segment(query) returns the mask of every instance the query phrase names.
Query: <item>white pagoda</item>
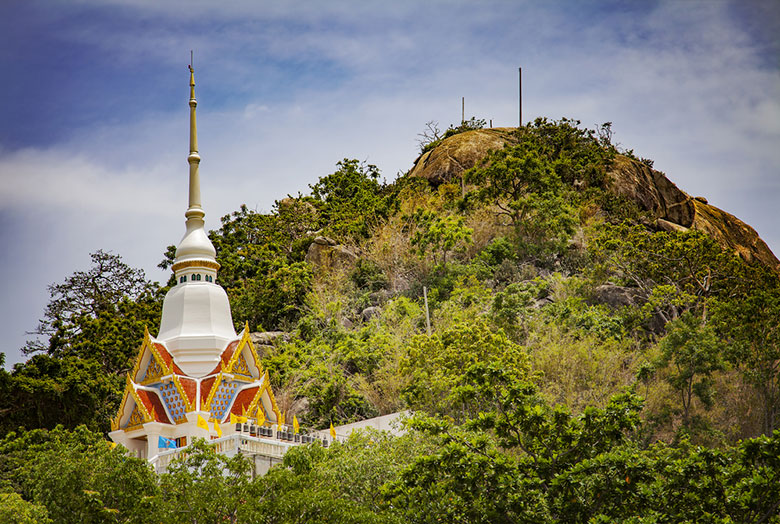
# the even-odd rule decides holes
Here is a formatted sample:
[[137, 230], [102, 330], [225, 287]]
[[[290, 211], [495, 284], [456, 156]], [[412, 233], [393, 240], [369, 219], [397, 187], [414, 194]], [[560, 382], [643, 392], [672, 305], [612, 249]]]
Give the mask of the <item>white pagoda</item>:
[[[250, 337], [248, 326], [238, 335], [234, 330], [227, 293], [216, 283], [219, 266], [216, 260], [216, 252], [204, 229], [204, 212], [201, 204], [197, 137], [194, 71], [190, 65], [190, 101], [189, 205], [186, 214], [186, 231], [177, 249], [173, 267], [177, 284], [165, 295], [159, 334], [155, 338], [146, 331], [133, 369], [129, 374], [120, 407], [112, 425], [111, 438], [139, 457], [147, 458], [158, 466], [161, 458], [173, 455], [197, 437], [215, 441], [220, 450], [227, 453], [249, 447], [251, 453], [280, 458], [289, 446], [302, 441], [302, 436], [287, 431], [270, 386], [268, 373], [264, 371]], [[314, 437], [303, 437], [305, 443]]]
[[274, 464], [279, 462], [290, 447], [319, 440], [326, 448], [333, 439], [342, 440], [354, 430], [369, 427], [398, 434], [395, 422], [401, 414], [397, 413], [329, 429], [299, 434], [297, 423], [288, 426], [275, 401], [268, 373], [264, 371], [246, 325], [240, 334], [235, 333], [227, 293], [216, 282], [219, 265], [216, 260], [216, 252], [204, 229], [204, 212], [201, 204], [197, 137], [194, 71], [190, 65], [190, 101], [189, 205], [186, 214], [186, 231], [177, 248], [173, 266], [176, 283], [165, 296], [159, 333], [153, 338], [147, 329], [133, 368], [129, 373], [122, 400], [109, 435], [113, 441], [124, 446], [134, 455], [149, 460], [157, 472], [163, 472], [174, 458], [196, 438], [208, 439], [218, 452], [230, 455], [242, 453], [254, 462], [254, 474], [263, 474]]

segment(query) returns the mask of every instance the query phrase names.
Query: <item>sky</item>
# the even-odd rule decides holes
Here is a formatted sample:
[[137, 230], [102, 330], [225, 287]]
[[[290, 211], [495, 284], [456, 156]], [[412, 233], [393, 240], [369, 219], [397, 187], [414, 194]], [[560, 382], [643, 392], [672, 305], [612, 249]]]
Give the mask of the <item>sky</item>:
[[591, 128], [611, 121], [617, 143], [649, 159], [684, 191], [707, 200], [752, 225], [777, 255], [780, 249], [780, 3], [773, 1], [619, 1], [557, 0], [347, 1], [79, 0], [65, 1], [3, 0], [0, 4], [0, 247], [0, 324], [7, 367], [24, 360], [20, 350], [48, 303], [48, 286], [90, 266], [89, 253], [101, 249], [121, 255], [126, 263], [145, 270], [148, 278], [164, 283], [168, 275], [157, 268], [167, 245], [177, 244], [183, 234], [187, 197], [188, 111], [190, 50], [194, 51], [202, 189], [207, 228], [217, 228], [221, 217], [244, 205], [262, 212], [271, 211], [275, 200], [303, 192], [347, 157], [377, 165], [388, 182], [410, 169], [419, 151], [418, 140], [429, 120], [443, 128], [460, 121], [462, 96], [467, 117], [484, 118], [497, 127], [518, 125], [518, 67], [523, 67], [523, 120], [569, 117]]

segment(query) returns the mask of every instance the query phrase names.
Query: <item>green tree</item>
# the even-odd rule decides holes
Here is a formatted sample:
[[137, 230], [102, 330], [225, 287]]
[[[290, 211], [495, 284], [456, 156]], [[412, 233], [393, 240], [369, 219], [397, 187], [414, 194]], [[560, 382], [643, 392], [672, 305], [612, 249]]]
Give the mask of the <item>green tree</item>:
[[371, 232], [388, 214], [391, 204], [390, 187], [379, 183], [380, 172], [376, 166], [364, 164], [354, 159], [345, 159], [337, 163], [338, 168], [334, 173], [320, 178], [316, 184], [310, 186], [312, 193], [311, 201], [319, 211], [320, 225], [327, 234], [342, 242], [355, 242], [368, 237]]
[[248, 321], [250, 331], [286, 329], [290, 330], [300, 315], [300, 309], [310, 288], [312, 276], [311, 268], [303, 262], [286, 263], [281, 260], [269, 265], [268, 272], [264, 275], [242, 281], [237, 285], [228, 289], [234, 322], [239, 326]]
[[460, 426], [443, 418], [422, 416], [412, 419], [413, 427], [437, 438], [436, 452], [420, 456], [397, 480], [386, 487], [386, 497], [397, 507], [408, 508], [405, 515], [409, 522], [461, 521], [466, 522], [579, 522], [583, 520], [568, 518], [570, 512], [554, 507], [562, 495], [555, 480], [578, 465], [627, 442], [627, 435], [639, 425], [640, 400], [629, 393], [615, 397], [605, 409], [588, 408], [582, 415], [574, 417], [561, 407], [550, 408], [539, 396], [534, 386], [505, 371], [500, 364], [474, 363], [466, 369], [463, 384], [454, 388], [451, 400], [457, 403], [477, 403], [481, 408]]
[[617, 226], [604, 225], [590, 243], [590, 250], [596, 261], [595, 269], [615, 277], [624, 283], [636, 287], [648, 301], [643, 307], [644, 319], [656, 314], [666, 323], [676, 319], [689, 310], [695, 311], [703, 320], [707, 319], [710, 298], [725, 299], [741, 295], [749, 281], [746, 265], [732, 253], [724, 249], [712, 238], [699, 231], [673, 232], [652, 232], [641, 226], [624, 223]]
[[464, 218], [451, 215], [440, 216], [431, 211], [419, 209], [410, 217], [404, 218], [416, 225], [416, 229], [411, 239], [411, 245], [416, 247], [420, 257], [424, 257], [429, 249], [433, 250], [434, 264], [438, 263], [439, 259], [437, 253], [441, 254], [440, 263], [446, 265], [448, 253], [458, 246], [464, 246], [472, 243], [472, 236], [473, 230], [464, 225]]
[[120, 256], [99, 250], [91, 254], [92, 266], [88, 271], [77, 271], [62, 283], [49, 285], [50, 300], [34, 334], [46, 338], [31, 340], [22, 351], [26, 354], [45, 353], [55, 358], [74, 357], [93, 360], [99, 363], [105, 373], [121, 373], [127, 370], [143, 336], [144, 326], [159, 325], [163, 293], [158, 284], [146, 280], [143, 270], [132, 268], [124, 263]]
[[159, 493], [160, 522], [189, 524], [212, 523], [243, 523], [258, 522], [260, 518], [257, 508], [262, 499], [262, 492], [258, 492], [249, 474], [253, 464], [240, 453], [230, 458], [218, 452], [202, 439], [196, 439], [186, 450], [182, 457], [173, 461], [166, 472], [159, 477], [160, 495]]
[[157, 515], [153, 500], [158, 487], [146, 460], [128, 457], [122, 447], [112, 448], [99, 434], [93, 433], [82, 426], [71, 432], [58, 427], [51, 431], [37, 430], [21, 434], [9, 433], [0, 444], [0, 480], [10, 483], [25, 500], [46, 508], [49, 517], [56, 523], [138, 523], [156, 521]]
[[457, 324], [443, 332], [429, 337], [420, 335], [413, 338], [407, 349], [407, 356], [401, 361], [401, 372], [409, 376], [409, 384], [403, 392], [405, 400], [412, 409], [443, 414], [462, 420], [470, 418], [482, 406], [479, 398], [462, 405], [453, 401], [452, 393], [455, 388], [464, 382], [464, 372], [471, 366], [478, 363], [499, 365], [518, 380], [526, 380], [531, 373], [525, 349], [508, 339], [503, 332], [494, 332], [482, 321], [470, 322], [466, 321]]
[[326, 450], [317, 444], [293, 448], [284, 456], [283, 467], [273, 469], [260, 480], [268, 494], [263, 504], [263, 512], [270, 521], [284, 523], [293, 522], [396, 523], [404, 522], [396, 508], [387, 504], [382, 496], [382, 486], [387, 482], [396, 478], [399, 472], [410, 463], [419, 451], [425, 449], [425, 442], [420, 440], [418, 435], [409, 435], [394, 437], [382, 432], [368, 430], [354, 433], [343, 443], [335, 442]]
[[544, 146], [534, 134], [522, 134], [519, 144], [492, 152], [478, 165], [464, 174], [466, 183], [476, 185], [466, 198], [495, 206], [497, 215], [504, 218], [514, 228], [522, 255], [528, 256], [543, 256], [563, 250], [574, 230], [577, 220], [575, 209], [564, 194], [568, 192], [546, 153]]
[[740, 371], [747, 382], [755, 387], [762, 400], [762, 432], [766, 435], [770, 435], [780, 426], [780, 321], [780, 278], [773, 271], [762, 268], [755, 268], [753, 283], [749, 292], [742, 296], [720, 302], [714, 308], [713, 318], [718, 330], [729, 342], [725, 354], [727, 359]]
[[95, 360], [72, 357], [57, 358], [47, 355], [35, 355], [25, 363], [16, 365], [11, 373], [0, 369], [0, 434], [22, 427], [52, 429], [60, 423], [70, 430], [84, 423], [93, 430], [107, 432], [110, 428], [110, 418], [114, 416], [120, 399], [124, 382], [120, 376], [105, 373]]
[[159, 325], [164, 290], [155, 283], [146, 280], [143, 271], [129, 267], [118, 255], [98, 251], [91, 254], [92, 266], [88, 271], [77, 271], [62, 283], [49, 285], [50, 299], [35, 334], [37, 338], [28, 342], [23, 351], [31, 357], [27, 362], [15, 365], [11, 373], [1, 371], [0, 376], [0, 431], [7, 431], [22, 426], [28, 428], [53, 428], [60, 423], [71, 430], [82, 423], [94, 430], [107, 431], [119, 401], [124, 383], [121, 375], [128, 371], [137, 352], [146, 326]]
[[660, 343], [661, 354], [656, 366], [668, 369], [666, 379], [678, 394], [680, 399], [683, 425], [689, 427], [691, 419], [691, 409], [693, 398], [697, 397], [706, 408], [712, 407], [714, 393], [712, 376], [713, 372], [723, 369], [722, 344], [711, 326], [703, 324], [700, 319], [689, 312], [669, 325], [668, 333]]
[[22, 497], [15, 493], [4, 493], [0, 492], [0, 522], [4, 522], [20, 524], [52, 524], [45, 507], [26, 501]]

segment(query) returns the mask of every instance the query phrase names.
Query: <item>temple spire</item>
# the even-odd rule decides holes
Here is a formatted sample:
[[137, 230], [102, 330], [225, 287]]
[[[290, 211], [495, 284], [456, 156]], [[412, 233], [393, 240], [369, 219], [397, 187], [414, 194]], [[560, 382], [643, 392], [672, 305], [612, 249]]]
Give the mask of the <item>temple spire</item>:
[[[195, 95], [194, 69], [190, 63], [189, 67], [190, 77], [190, 97], [189, 101], [190, 115], [189, 154], [187, 158], [189, 166], [189, 190], [188, 207], [185, 213], [186, 221], [186, 232], [176, 251], [176, 258], [173, 265], [174, 272], [177, 273], [177, 279], [181, 280], [180, 270], [197, 268], [209, 268], [215, 272], [219, 267], [215, 257], [216, 253], [214, 248], [206, 233], [204, 226], [205, 213], [202, 207], [199, 171], [200, 158], [198, 150], [196, 116], [197, 101]], [[217, 277], [214, 273], [211, 277]]]
[[200, 188], [199, 169], [200, 157], [198, 151], [196, 116], [196, 111], [197, 101], [195, 95], [194, 68], [189, 64], [190, 78], [190, 97], [189, 101], [190, 111], [190, 149], [188, 158], [189, 168], [189, 204], [188, 209], [185, 215], [189, 220], [192, 217], [203, 218], [205, 214], [202, 209]]

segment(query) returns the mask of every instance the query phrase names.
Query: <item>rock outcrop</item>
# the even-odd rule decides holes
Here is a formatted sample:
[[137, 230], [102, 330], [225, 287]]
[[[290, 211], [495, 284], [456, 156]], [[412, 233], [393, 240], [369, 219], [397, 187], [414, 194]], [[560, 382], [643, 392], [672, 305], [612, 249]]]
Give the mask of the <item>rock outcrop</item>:
[[468, 131], [460, 133], [443, 140], [439, 145], [418, 157], [408, 176], [425, 178], [435, 185], [447, 182], [457, 178], [465, 171], [472, 167], [487, 154], [488, 150], [497, 150], [503, 148], [506, 144], [516, 142], [512, 134], [514, 128], [495, 128]]
[[278, 342], [288, 342], [292, 339], [290, 333], [279, 331], [271, 331], [269, 332], [250, 332], [250, 338], [260, 358], [263, 358], [267, 353]]
[[322, 236], [317, 236], [307, 250], [305, 261], [322, 269], [342, 271], [353, 268], [358, 259], [358, 254], [348, 247], [339, 244], [333, 240]]
[[726, 249], [731, 249], [748, 262], [756, 260], [780, 273], [780, 262], [754, 229], [733, 215], [707, 203], [706, 197], [692, 197], [680, 189], [663, 174], [650, 168], [642, 163], [618, 154], [608, 175], [610, 186], [613, 191], [637, 203], [642, 210], [652, 213], [657, 229], [668, 231], [682, 231], [689, 229], [702, 231], [716, 240]]
[[250, 339], [255, 346], [261, 345], [272, 346], [277, 341], [289, 342], [291, 339], [290, 333], [282, 331], [271, 331], [267, 332], [250, 332]]
[[[736, 217], [708, 203], [705, 197], [692, 197], [680, 189], [662, 173], [652, 169], [643, 163], [622, 155], [617, 155], [608, 174], [608, 187], [614, 192], [631, 200], [655, 219], [655, 227], [660, 230], [671, 231], [700, 230], [713, 237], [725, 248], [732, 249], [748, 262], [757, 260], [780, 273], [780, 262], [753, 228]], [[463, 172], [477, 164], [491, 150], [495, 150], [516, 142], [513, 134], [514, 128], [495, 128], [469, 131], [444, 139], [440, 144], [417, 159], [408, 176], [425, 178], [435, 185], [458, 179]]]
[[645, 301], [645, 297], [642, 297], [638, 289], [610, 284], [603, 284], [594, 289], [592, 295], [592, 302], [606, 305], [613, 309], [619, 309], [623, 307], [632, 307]]
[[700, 202], [697, 198], [694, 202], [696, 211], [692, 228], [706, 233], [719, 241], [722, 245], [735, 251], [744, 259], [748, 261], [757, 260], [770, 267], [780, 272], [780, 262], [767, 245], [753, 228], [736, 217], [714, 206]]
[[617, 155], [613, 163], [612, 169], [608, 173], [608, 180], [613, 191], [637, 203], [641, 209], [648, 211], [655, 217], [686, 227], [692, 227], [695, 213], [694, 199], [681, 190], [662, 173], [652, 169], [642, 163], [621, 155]]

